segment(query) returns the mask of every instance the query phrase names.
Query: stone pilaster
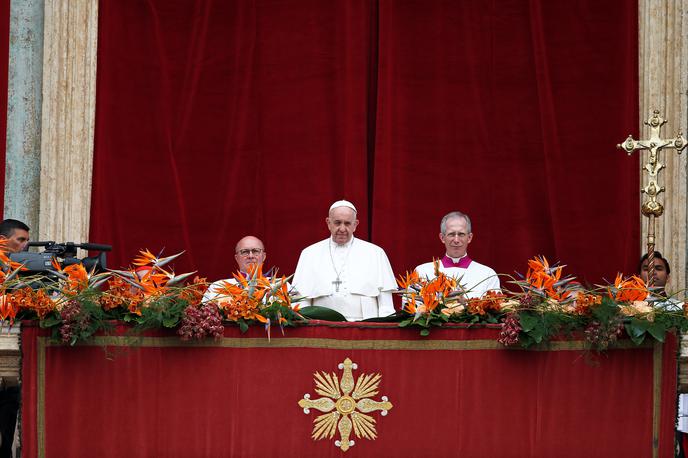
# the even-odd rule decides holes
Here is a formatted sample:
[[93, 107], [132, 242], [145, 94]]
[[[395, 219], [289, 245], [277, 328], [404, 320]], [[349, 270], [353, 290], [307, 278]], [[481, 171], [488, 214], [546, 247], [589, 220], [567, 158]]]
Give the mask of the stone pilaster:
[[38, 234], [39, 206], [41, 127], [43, 40], [43, 18], [44, 4], [43, 0], [12, 0], [10, 7], [10, 31], [7, 120], [5, 178], [4, 217], [21, 220], [30, 226], [34, 234]]
[[87, 242], [90, 214], [95, 108], [98, 0], [45, 0], [42, 122], [40, 208], [40, 238], [59, 241]]
[[[648, 138], [649, 130], [643, 123], [649, 116], [653, 109], [657, 109], [668, 122], [662, 130], [662, 137], [672, 138], [682, 129], [685, 136], [688, 127], [688, 0], [639, 0], [639, 34], [640, 138]], [[688, 250], [686, 234], [688, 230], [687, 205], [686, 195], [687, 189], [688, 154], [685, 150], [680, 157], [674, 150], [666, 149], [661, 156], [661, 160], [667, 167], [660, 174], [659, 182], [667, 191], [659, 196], [665, 207], [664, 215], [658, 219], [656, 249], [669, 259], [672, 269], [671, 280], [667, 290], [673, 293], [685, 290], [688, 271]], [[647, 218], [642, 217], [642, 246], [639, 252], [646, 251]], [[641, 164], [647, 163], [647, 153], [642, 153]], [[641, 169], [642, 185], [646, 185], [646, 177]]]

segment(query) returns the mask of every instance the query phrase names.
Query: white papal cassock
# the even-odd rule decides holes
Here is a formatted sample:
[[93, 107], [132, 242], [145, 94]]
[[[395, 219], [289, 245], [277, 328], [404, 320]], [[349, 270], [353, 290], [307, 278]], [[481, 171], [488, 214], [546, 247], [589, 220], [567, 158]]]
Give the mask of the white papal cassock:
[[371, 243], [353, 237], [350, 241], [343, 245], [338, 245], [329, 238], [309, 246], [302, 251], [293, 279], [293, 286], [306, 300], [302, 301], [302, 305], [312, 305], [330, 308], [340, 313], [350, 321], [357, 321], [370, 318], [387, 316], [395, 312], [391, 292], [396, 289], [396, 283], [390, 263], [383, 249]]

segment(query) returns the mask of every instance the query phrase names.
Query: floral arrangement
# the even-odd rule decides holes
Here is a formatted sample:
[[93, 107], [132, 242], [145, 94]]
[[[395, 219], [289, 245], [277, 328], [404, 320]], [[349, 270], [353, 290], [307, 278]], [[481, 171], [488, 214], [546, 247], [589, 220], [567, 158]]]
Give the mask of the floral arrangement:
[[89, 272], [79, 263], [63, 267], [54, 261], [52, 271], [46, 275], [26, 277], [19, 275], [24, 267], [10, 260], [3, 249], [4, 240], [0, 240], [0, 319], [11, 326], [17, 319], [37, 319], [42, 327], [52, 329], [54, 338], [66, 344], [72, 344], [88, 339], [97, 332], [111, 330], [113, 322], [122, 321], [133, 324], [133, 332], [159, 328], [177, 328], [182, 339], [201, 339], [209, 336], [220, 338], [224, 332], [224, 321], [236, 322], [244, 332], [254, 322], [264, 324], [269, 337], [272, 322], [280, 326], [293, 325], [295, 320], [306, 320], [298, 312], [298, 307], [293, 306], [286, 277], [265, 277], [258, 265], [246, 278], [236, 274], [237, 284], [225, 283], [213, 299], [203, 301], [208, 285], [204, 278], [195, 277], [189, 281], [194, 272], [177, 275], [167, 266], [182, 253], [166, 257], [156, 256], [147, 250], [142, 250], [128, 270], [111, 270], [99, 273]]
[[668, 329], [687, 330], [686, 304], [651, 294], [642, 279], [636, 276], [623, 277], [620, 273], [613, 284], [586, 289], [571, 276], [563, 276], [563, 266], [549, 264], [543, 256], [528, 261], [527, 275], [511, 282], [515, 290], [502, 292], [490, 291], [481, 297], [474, 297], [460, 286], [460, 278], [447, 277], [439, 268], [439, 262], [435, 260], [435, 277], [422, 279], [414, 272], [398, 277], [399, 293], [403, 296], [402, 320], [399, 326], [416, 326], [421, 328], [421, 335], [428, 335], [432, 326], [441, 326], [446, 323], [502, 323], [499, 342], [506, 346], [520, 345], [525, 348], [545, 342], [558, 335], [582, 332], [590, 347], [599, 350], [607, 349], [625, 332], [635, 344], [641, 344], [647, 336], [662, 342]]
[[[176, 329], [183, 340], [223, 337], [225, 323], [235, 323], [245, 332], [252, 323], [264, 326], [269, 340], [272, 326], [278, 326], [283, 334], [285, 327], [307, 322], [310, 316], [321, 316], [322, 311], [301, 310], [285, 276], [263, 274], [261, 265], [254, 266], [247, 274], [237, 273], [232, 280], [214, 283], [210, 289], [206, 280], [191, 273], [177, 274], [168, 266], [182, 254], [164, 257], [143, 249], [127, 270], [110, 270], [98, 273], [88, 271], [80, 264], [64, 266], [54, 263], [54, 271], [42, 276], [25, 276], [23, 266], [10, 260], [4, 250], [5, 241], [0, 239], [0, 320], [11, 325], [19, 319], [37, 319], [42, 327], [51, 329], [55, 339], [70, 345], [90, 338], [97, 332], [106, 332], [118, 321], [131, 323], [133, 332], [162, 328]], [[499, 340], [503, 345], [527, 347], [545, 343], [556, 336], [576, 333], [584, 337], [592, 349], [605, 350], [625, 333], [635, 344], [641, 344], [647, 337], [662, 341], [669, 329], [688, 330], [687, 306], [682, 302], [653, 294], [638, 276], [625, 277], [619, 274], [613, 284], [586, 289], [572, 277], [563, 275], [564, 266], [550, 265], [543, 256], [529, 260], [527, 274], [511, 281], [511, 290], [488, 292], [479, 298], [461, 286], [461, 278], [453, 278], [442, 273], [436, 260], [434, 278], [420, 278], [416, 271], [398, 277], [399, 291], [403, 303], [402, 310], [394, 317], [400, 327], [419, 327], [421, 335], [427, 336], [432, 328], [451, 323], [502, 325]]]
[[[234, 282], [228, 281], [223, 281], [220, 286], [211, 292], [214, 297], [202, 307], [211, 307], [216, 311], [218, 318], [237, 323], [242, 331], [246, 331], [251, 322], [259, 322], [264, 324], [269, 339], [270, 331], [272, 323], [278, 324], [284, 334], [284, 325], [292, 326], [295, 321], [304, 321], [303, 316], [299, 314], [299, 307], [289, 290], [288, 277], [279, 277], [275, 274], [268, 276], [262, 274], [262, 265], [258, 265], [250, 266], [247, 275], [241, 273], [234, 274]], [[188, 320], [182, 327], [181, 334], [184, 327], [188, 325]]]
[[399, 293], [403, 298], [402, 312], [412, 316], [401, 321], [399, 326], [404, 327], [412, 325], [421, 326], [421, 335], [427, 336], [433, 326], [440, 326], [444, 323], [450, 322], [473, 323], [498, 323], [503, 312], [510, 305], [504, 301], [505, 297], [501, 292], [489, 292], [482, 298], [467, 299], [467, 295], [471, 292], [463, 289], [459, 284], [459, 280], [448, 276], [441, 272], [439, 268], [439, 260], [434, 260], [435, 277], [431, 279], [425, 278], [420, 278], [416, 271], [400, 276], [397, 281], [400, 287]]

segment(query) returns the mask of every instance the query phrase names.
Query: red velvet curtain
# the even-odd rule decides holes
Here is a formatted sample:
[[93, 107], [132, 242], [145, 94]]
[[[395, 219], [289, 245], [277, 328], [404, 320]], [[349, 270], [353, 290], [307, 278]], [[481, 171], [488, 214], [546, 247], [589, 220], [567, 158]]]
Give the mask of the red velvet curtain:
[[630, 273], [638, 259], [638, 162], [614, 149], [637, 124], [637, 15], [635, 2], [466, 0], [459, 2], [381, 2], [378, 125], [375, 169], [373, 237], [391, 250], [393, 266], [405, 268], [444, 254], [437, 236], [441, 217], [453, 208], [472, 215], [474, 238], [469, 250], [473, 258], [505, 274], [524, 269], [525, 260], [540, 253], [569, 265], [567, 270], [597, 281], [603, 276], [612, 277], [618, 268]]
[[361, 224], [356, 235], [380, 244], [388, 253], [397, 273], [444, 253], [437, 237], [440, 216], [456, 208], [472, 215], [475, 236], [469, 251], [473, 258], [507, 274], [525, 268], [525, 259], [540, 253], [570, 265], [569, 271], [594, 281], [633, 269], [639, 253], [638, 162], [613, 148], [637, 127], [637, 3], [627, 0], [556, 2], [534, 0], [388, 1], [193, 1], [100, 1], [96, 132], [91, 241], [115, 245], [109, 265], [125, 265], [140, 248], [188, 253], [177, 265], [177, 271], [196, 270], [213, 280], [234, 271], [234, 243], [245, 234], [256, 234], [266, 242], [269, 263], [292, 273], [302, 248], [328, 235], [323, 219], [332, 200], [346, 197], [358, 205]]

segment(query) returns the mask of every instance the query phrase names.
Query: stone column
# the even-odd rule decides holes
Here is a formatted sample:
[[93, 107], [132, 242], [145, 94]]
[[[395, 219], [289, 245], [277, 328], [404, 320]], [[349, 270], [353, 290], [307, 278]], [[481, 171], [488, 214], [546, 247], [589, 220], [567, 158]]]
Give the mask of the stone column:
[[39, 233], [39, 208], [41, 125], [43, 38], [43, 0], [12, 0], [10, 7], [10, 33], [7, 122], [5, 180], [4, 217], [18, 219], [26, 223], [32, 228], [33, 238]]
[[98, 0], [45, 0], [45, 10], [43, 80], [42, 139], [40, 202], [40, 238], [59, 241], [87, 242], [89, 230], [95, 108]]
[[[673, 138], [681, 129], [685, 135], [688, 128], [688, 0], [639, 0], [639, 72], [640, 94], [640, 138], [648, 138], [649, 130], [643, 123], [655, 108], [669, 121], [662, 130], [662, 137]], [[686, 205], [688, 152], [684, 151], [680, 157], [674, 150], [667, 149], [662, 154], [661, 160], [667, 167], [660, 174], [660, 185], [666, 186], [666, 192], [659, 196], [665, 207], [664, 215], [658, 219], [656, 249], [669, 259], [672, 269], [670, 283], [667, 288], [670, 294], [685, 290], [688, 270], [687, 239], [688, 222]], [[647, 218], [642, 217], [642, 246], [639, 253], [646, 251]], [[641, 164], [647, 163], [647, 152], [641, 156]], [[642, 185], [646, 185], [646, 177], [641, 168]]]

